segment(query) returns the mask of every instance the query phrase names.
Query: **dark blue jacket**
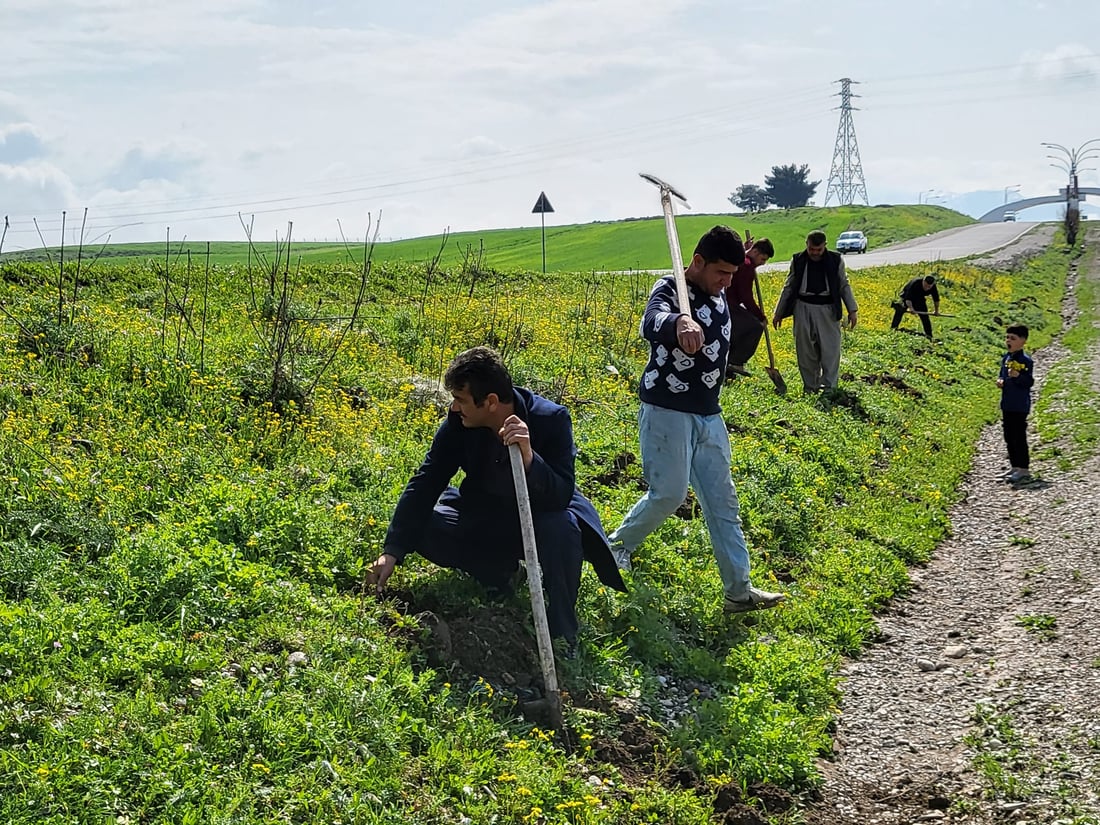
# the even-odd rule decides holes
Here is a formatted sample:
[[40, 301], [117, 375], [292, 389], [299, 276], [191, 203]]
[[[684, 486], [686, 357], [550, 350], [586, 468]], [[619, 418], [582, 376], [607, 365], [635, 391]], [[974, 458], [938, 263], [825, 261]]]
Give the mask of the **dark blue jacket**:
[[[508, 448], [501, 442], [499, 435], [488, 427], [466, 428], [458, 413], [451, 412], [438, 429], [426, 457], [401, 494], [387, 533], [383, 550], [401, 560], [419, 546], [435, 504], [460, 468], [465, 474], [459, 488], [463, 511], [474, 518], [519, 519]], [[534, 457], [526, 476], [532, 511], [570, 510], [580, 525], [584, 556], [591, 562], [603, 584], [626, 591], [598, 515], [590, 501], [575, 488], [575, 465], [576, 452], [569, 410], [526, 389], [514, 387], [515, 414], [527, 423]]]
[[[1015, 353], [1007, 352], [1002, 356], [999, 376], [1003, 381], [1000, 407], [1002, 411], [1028, 414], [1030, 412], [1031, 404], [1031, 389], [1034, 383], [1034, 368], [1032, 359], [1021, 350]], [[1007, 364], [1011, 361], [1024, 365], [1020, 371], [1016, 378], [1009, 377]]]

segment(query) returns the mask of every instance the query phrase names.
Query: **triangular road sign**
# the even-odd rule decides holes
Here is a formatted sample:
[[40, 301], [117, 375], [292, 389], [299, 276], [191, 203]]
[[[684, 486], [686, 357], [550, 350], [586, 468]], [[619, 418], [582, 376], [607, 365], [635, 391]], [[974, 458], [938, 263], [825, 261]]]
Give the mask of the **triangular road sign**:
[[545, 192], [541, 192], [532, 211], [534, 213], [553, 213], [554, 210], [547, 197]]

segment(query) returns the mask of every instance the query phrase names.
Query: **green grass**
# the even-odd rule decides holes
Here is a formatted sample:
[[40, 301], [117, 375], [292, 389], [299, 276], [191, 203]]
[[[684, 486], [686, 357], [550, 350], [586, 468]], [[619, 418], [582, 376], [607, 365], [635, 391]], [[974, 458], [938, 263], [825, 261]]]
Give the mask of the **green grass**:
[[1023, 627], [1029, 632], [1034, 634], [1044, 641], [1049, 641], [1056, 637], [1056, 630], [1057, 622], [1056, 617], [1046, 614], [1034, 614], [1017, 616], [1017, 624]]
[[1023, 800], [1028, 798], [1032, 792], [1030, 785], [1022, 775], [1020, 757], [1026, 745], [1017, 731], [1012, 717], [1006, 713], [1001, 715], [990, 708], [979, 705], [974, 714], [975, 729], [965, 737], [966, 743], [976, 752], [973, 762], [985, 783], [985, 792], [988, 797], [1010, 800]]
[[[188, 271], [177, 264], [165, 279], [142, 260], [101, 267], [58, 307], [55, 269], [29, 264], [0, 265], [0, 425], [0, 808], [2, 822], [343, 823], [436, 822], [710, 823], [716, 787], [767, 782], [797, 791], [814, 785], [838, 707], [837, 663], [874, 636], [874, 611], [908, 586], [907, 565], [927, 560], [944, 535], [981, 427], [997, 419], [996, 373], [1005, 316], [1030, 324], [1035, 348], [1057, 333], [1069, 256], [1055, 247], [1010, 274], [946, 263], [940, 282], [955, 319], [937, 328], [938, 342], [890, 330], [889, 299], [917, 266], [862, 270], [852, 279], [864, 318], [845, 338], [841, 390], [826, 397], [778, 396], [761, 374], [725, 389], [722, 398], [756, 582], [791, 597], [752, 626], [721, 615], [721, 588], [702, 517], [671, 518], [639, 548], [630, 593], [609, 592], [586, 570], [577, 610], [584, 625], [578, 659], [561, 663], [569, 742], [517, 713], [517, 692], [491, 660], [497, 649], [448, 658], [432, 647], [428, 609], [457, 629], [490, 616], [529, 652], [533, 645], [526, 599], [491, 606], [470, 582], [414, 559], [399, 569], [393, 584], [416, 609], [360, 597], [363, 566], [378, 555], [393, 505], [436, 430], [440, 414], [419, 395], [414, 378], [435, 378], [455, 351], [488, 341], [503, 351], [518, 382], [566, 402], [573, 412], [579, 483], [612, 529], [640, 493], [635, 390], [646, 356], [636, 330], [651, 276], [578, 274], [487, 276], [395, 265], [368, 284], [366, 312], [344, 338], [339, 329], [356, 283], [341, 267], [304, 267], [285, 306], [253, 299], [240, 270]], [[291, 323], [293, 346], [276, 376], [308, 392], [261, 403], [281, 317]], [[690, 712], [674, 726], [661, 717], [664, 678], [683, 686]], [[779, 367], [793, 384], [794, 358], [789, 328], [775, 337]]]
[[[1083, 796], [1081, 787], [1071, 779], [1077, 776], [1074, 760], [1067, 754], [1070, 750], [1096, 747], [1081, 731], [1074, 731], [1058, 752], [1041, 760], [1034, 756], [1035, 743], [1024, 738], [1017, 728], [1017, 720], [1012, 713], [1019, 701], [1009, 697], [1001, 710], [982, 704], [976, 706], [973, 716], [973, 727], [963, 740], [973, 753], [972, 764], [978, 775], [984, 798], [1001, 803], [1015, 801], [1027, 802], [1033, 818], [1038, 811], [1042, 821], [1070, 825], [1097, 825], [1098, 819], [1094, 809]], [[962, 796], [951, 805], [952, 810], [960, 814], [979, 814], [982, 807]]]
[[[832, 241], [845, 229], [861, 229], [867, 234], [871, 248], [974, 222], [971, 218], [938, 206], [845, 206], [820, 209], [811, 207], [746, 216], [681, 214], [676, 221], [686, 260], [699, 237], [715, 223], [727, 223], [743, 234], [746, 227], [756, 237], [769, 237], [776, 247], [777, 259], [784, 260], [803, 248], [806, 233], [814, 229], [823, 229]], [[657, 269], [669, 267], [668, 247], [661, 218], [641, 218], [611, 222], [547, 227], [547, 268], [552, 271]], [[448, 269], [479, 260], [482, 269], [542, 271], [541, 232], [538, 228], [498, 229], [452, 234], [443, 248], [441, 264]], [[373, 259], [380, 263], [426, 263], [441, 251], [442, 235], [377, 244]], [[362, 246], [352, 245], [349, 254], [342, 244], [304, 243], [292, 245], [292, 257], [313, 264], [348, 264], [362, 258]], [[165, 243], [115, 244], [104, 247], [103, 257], [165, 259]], [[248, 254], [247, 244], [243, 242], [217, 242], [210, 245], [210, 263], [221, 265], [244, 262]], [[180, 262], [189, 251], [196, 266], [202, 266], [207, 252], [204, 242], [189, 241], [172, 243], [167, 259]], [[10, 258], [44, 260], [42, 251], [9, 253]], [[274, 244], [265, 242], [256, 244], [265, 256], [274, 257]], [[99, 248], [84, 251], [87, 257], [98, 254]], [[71, 267], [74, 249], [66, 250]], [[58, 260], [58, 249], [52, 249], [53, 260]]]
[[1092, 245], [1078, 257], [1078, 277], [1075, 289], [1077, 305], [1081, 309], [1075, 321], [1065, 332], [1062, 342], [1070, 354], [1047, 372], [1043, 395], [1035, 406], [1034, 416], [1036, 429], [1042, 442], [1039, 451], [1040, 457], [1057, 459], [1063, 468], [1073, 466], [1094, 453], [1100, 443], [1100, 397], [1095, 378], [1094, 354], [1100, 335], [1100, 271], [1100, 257], [1095, 240], [1100, 238], [1100, 229], [1089, 226], [1086, 230], [1093, 240]]

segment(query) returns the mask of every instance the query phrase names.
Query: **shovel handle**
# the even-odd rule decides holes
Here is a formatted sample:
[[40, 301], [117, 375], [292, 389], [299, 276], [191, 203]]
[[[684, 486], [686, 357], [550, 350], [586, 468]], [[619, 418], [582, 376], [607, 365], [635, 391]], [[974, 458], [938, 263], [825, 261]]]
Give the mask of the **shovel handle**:
[[[764, 334], [769, 361], [769, 365], [773, 370], [775, 367], [774, 353], [771, 345], [767, 319], [764, 320]], [[755, 289], [757, 297], [757, 301], [763, 311], [763, 303], [762, 294], [757, 274], [754, 269], [753, 277]]]

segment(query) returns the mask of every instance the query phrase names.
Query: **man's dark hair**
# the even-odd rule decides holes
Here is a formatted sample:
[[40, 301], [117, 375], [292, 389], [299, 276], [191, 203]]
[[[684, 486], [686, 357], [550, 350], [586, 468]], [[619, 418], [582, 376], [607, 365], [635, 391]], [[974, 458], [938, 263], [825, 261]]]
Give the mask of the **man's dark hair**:
[[1012, 334], [1024, 339], [1027, 339], [1030, 331], [1026, 325], [1012, 325], [1007, 327], [1006, 334]]
[[701, 237], [693, 253], [700, 255], [706, 263], [712, 263], [721, 260], [739, 267], [743, 263], [745, 254], [744, 247], [739, 235], [727, 226], [718, 225], [714, 227]]
[[761, 238], [753, 241], [752, 249], [758, 250], [770, 258], [775, 256], [775, 250], [773, 244], [768, 238]]
[[928, 284], [933, 285], [937, 282], [933, 275], [929, 274], [929, 275], [924, 276], [923, 281]]
[[827, 237], [824, 231], [816, 230], [808, 233], [806, 240], [808, 245], [813, 246], [821, 246], [827, 242]]
[[490, 393], [495, 393], [501, 402], [510, 404], [513, 400], [513, 384], [511, 376], [497, 352], [489, 347], [479, 346], [465, 351], [455, 356], [444, 376], [444, 387], [451, 392], [465, 390], [469, 392], [475, 404], [479, 407]]

